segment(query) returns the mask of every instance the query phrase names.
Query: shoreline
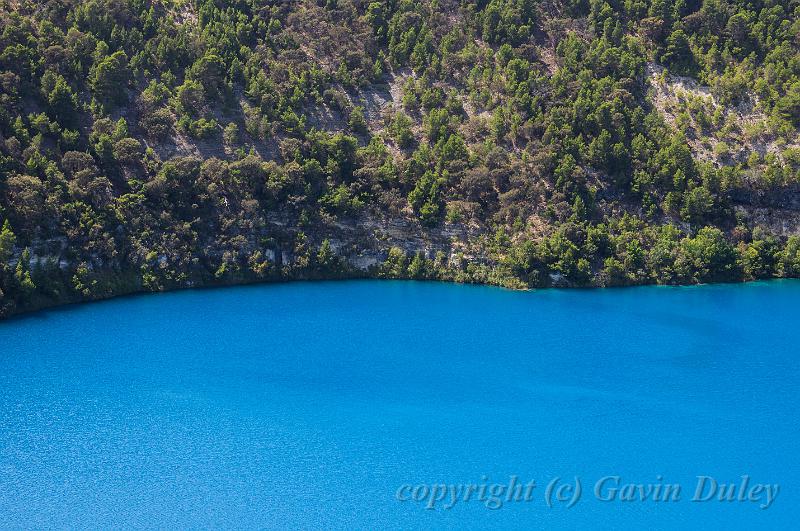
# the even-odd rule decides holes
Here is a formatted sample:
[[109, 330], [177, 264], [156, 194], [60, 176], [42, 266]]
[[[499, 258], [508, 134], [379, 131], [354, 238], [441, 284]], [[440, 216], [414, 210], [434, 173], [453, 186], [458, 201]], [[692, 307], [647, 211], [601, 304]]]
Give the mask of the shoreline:
[[796, 278], [768, 278], [723, 282], [675, 284], [648, 283], [604, 286], [596, 285], [582, 286], [572, 285], [533, 287], [515, 287], [480, 281], [464, 281], [430, 278], [390, 278], [366, 274], [362, 275], [355, 274], [314, 278], [296, 278], [247, 280], [172, 287], [160, 290], [134, 289], [106, 295], [102, 295], [86, 299], [58, 301], [48, 304], [42, 304], [16, 311], [0, 318], [0, 324], [26, 318], [33, 317], [41, 313], [53, 310], [76, 308], [84, 305], [109, 301], [131, 297], [139, 297], [188, 291], [203, 291], [242, 287], [274, 285], [285, 285], [296, 283], [379, 281], [431, 282], [467, 286], [494, 288], [516, 292], [616, 290], [642, 288], [693, 288], [723, 286], [728, 286], [736, 284], [749, 285], [761, 283], [800, 280]]

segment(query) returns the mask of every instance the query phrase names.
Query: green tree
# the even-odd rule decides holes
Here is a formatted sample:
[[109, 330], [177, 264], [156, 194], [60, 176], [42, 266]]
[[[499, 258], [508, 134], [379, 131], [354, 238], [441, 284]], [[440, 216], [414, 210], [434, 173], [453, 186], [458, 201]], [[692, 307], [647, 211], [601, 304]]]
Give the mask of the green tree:
[[31, 254], [29, 249], [25, 248], [21, 254], [20, 258], [17, 263], [15, 270], [15, 279], [18, 287], [26, 296], [30, 296], [35, 291], [36, 287], [31, 277], [30, 268]]
[[778, 257], [779, 262], [778, 269], [780, 276], [785, 277], [796, 277], [800, 276], [800, 237], [790, 235], [784, 248]]
[[102, 103], [121, 103], [127, 101], [127, 90], [130, 77], [130, 72], [128, 68], [128, 57], [124, 51], [118, 51], [101, 60], [94, 69], [91, 78], [91, 84], [95, 97]]
[[662, 62], [668, 66], [670, 70], [678, 74], [685, 75], [691, 75], [694, 71], [696, 67], [693, 55], [687, 35], [682, 29], [677, 29], [670, 34], [667, 40], [666, 50], [662, 56]]
[[3, 224], [0, 230], [0, 267], [4, 266], [10, 258], [16, 241], [16, 237], [11, 228], [10, 222], [6, 219]]
[[379, 272], [380, 276], [387, 278], [404, 278], [407, 274], [407, 266], [408, 262], [406, 254], [400, 247], [392, 247], [389, 251], [386, 260], [381, 264]]
[[676, 268], [685, 280], [697, 282], [729, 281], [738, 279], [740, 274], [737, 265], [738, 254], [732, 245], [718, 228], [709, 226], [701, 229], [695, 237], [686, 237], [681, 241], [679, 254], [676, 263]]
[[232, 146], [236, 145], [239, 141], [239, 128], [237, 124], [231, 121], [224, 129], [223, 134], [223, 139], [224, 143], [228, 146]]
[[321, 270], [331, 272], [337, 268], [338, 264], [338, 259], [333, 251], [329, 239], [324, 239], [318, 251], [316, 258], [316, 262]]
[[74, 124], [77, 117], [77, 98], [63, 77], [59, 76], [52, 89], [47, 95], [48, 104], [56, 120], [63, 126], [69, 127]]
[[176, 98], [178, 111], [183, 114], [187, 114], [191, 116], [196, 116], [201, 113], [206, 103], [205, 91], [203, 87], [199, 82], [188, 79], [176, 90]]
[[366, 135], [368, 132], [367, 124], [365, 119], [363, 107], [359, 106], [355, 106], [351, 111], [348, 124], [351, 130], [359, 134]]
[[796, 126], [800, 127], [800, 81], [796, 81], [789, 86], [786, 92], [786, 94], [777, 101], [776, 108], [779, 114], [784, 118], [790, 121]]
[[208, 54], [197, 60], [188, 71], [189, 76], [200, 83], [205, 90], [205, 93], [212, 99], [219, 97], [224, 90], [225, 86], [226, 67], [224, 62], [221, 57], [215, 54]]
[[703, 186], [699, 186], [686, 193], [684, 197], [684, 204], [680, 211], [682, 219], [692, 224], [696, 225], [713, 218], [715, 205], [714, 198], [710, 191]]
[[403, 112], [399, 112], [395, 114], [391, 123], [391, 132], [394, 139], [401, 148], [408, 148], [412, 146], [414, 142], [414, 136], [412, 130], [413, 121]]
[[408, 277], [415, 279], [422, 279], [427, 277], [427, 262], [422, 252], [417, 252], [411, 261], [408, 266]]
[[423, 223], [430, 224], [434, 223], [438, 218], [440, 211], [440, 184], [439, 180], [433, 172], [428, 171], [416, 182], [414, 189], [408, 194], [408, 200], [414, 211], [418, 213]]

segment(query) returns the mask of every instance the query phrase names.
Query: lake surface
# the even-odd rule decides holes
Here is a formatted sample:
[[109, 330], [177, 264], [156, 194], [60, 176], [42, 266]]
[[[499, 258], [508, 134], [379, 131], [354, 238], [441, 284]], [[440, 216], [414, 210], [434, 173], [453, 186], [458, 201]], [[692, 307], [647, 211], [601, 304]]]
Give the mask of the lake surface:
[[[251, 286], [131, 297], [43, 312], [0, 323], [0, 527], [230, 527], [379, 529], [544, 527], [549, 528], [791, 528], [800, 520], [800, 360], [800, 281], [700, 287], [514, 292], [495, 288], [419, 282], [350, 281]], [[613, 487], [630, 483], [680, 485], [679, 500], [621, 501]], [[693, 501], [699, 475], [736, 486], [734, 501]], [[422, 495], [443, 483], [474, 487], [472, 496], [452, 504]], [[487, 485], [536, 482], [526, 493], [512, 484], [513, 498], [492, 511]], [[764, 510], [766, 485], [779, 485], [778, 494]], [[712, 480], [706, 480], [700, 499], [709, 494]]]

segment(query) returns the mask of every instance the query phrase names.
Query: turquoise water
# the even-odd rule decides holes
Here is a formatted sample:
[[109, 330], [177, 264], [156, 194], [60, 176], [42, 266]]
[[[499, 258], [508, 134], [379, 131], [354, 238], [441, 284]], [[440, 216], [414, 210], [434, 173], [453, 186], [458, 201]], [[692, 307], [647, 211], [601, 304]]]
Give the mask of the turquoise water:
[[[708, 287], [514, 292], [494, 288], [417, 282], [357, 281], [253, 286], [133, 297], [48, 311], [0, 323], [0, 527], [181, 527], [236, 526], [278, 528], [652, 528], [790, 528], [800, 519], [799, 408], [800, 282], [789, 281]], [[492, 510], [476, 494], [446, 509], [440, 500], [429, 511], [421, 484], [508, 484], [512, 475], [520, 482], [537, 481], [526, 498]], [[604, 476], [620, 476], [620, 483], [676, 484], [683, 488], [677, 501], [604, 501], [614, 480], [604, 482], [598, 497], [593, 489]], [[742, 500], [692, 502], [698, 475], [737, 485], [749, 476]], [[570, 507], [555, 496], [560, 484], [574, 485], [579, 478], [582, 496]], [[764, 490], [752, 493], [755, 484], [779, 485], [778, 494], [764, 510]], [[547, 506], [545, 490], [554, 477], [559, 479]], [[424, 501], [403, 500], [414, 493]]]

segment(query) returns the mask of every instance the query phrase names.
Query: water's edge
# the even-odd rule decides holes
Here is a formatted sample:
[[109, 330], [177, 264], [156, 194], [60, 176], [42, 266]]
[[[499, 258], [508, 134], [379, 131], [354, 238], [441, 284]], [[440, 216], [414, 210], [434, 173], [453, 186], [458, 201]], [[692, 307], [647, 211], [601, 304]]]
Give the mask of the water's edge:
[[113, 293], [96, 295], [89, 298], [69, 298], [62, 300], [39, 300], [34, 304], [21, 308], [16, 308], [6, 315], [0, 315], [0, 323], [34, 315], [39, 312], [137, 296], [142, 296], [189, 291], [215, 290], [236, 287], [313, 282], [372, 281], [376, 280], [426, 282], [461, 285], [485, 286], [509, 291], [528, 292], [559, 290], [582, 291], [629, 289], [652, 287], [677, 288], [686, 288], [716, 285], [752, 284], [767, 282], [778, 282], [794, 279], [788, 278], [755, 279], [743, 281], [718, 282], [706, 283], [660, 284], [653, 282], [607, 286], [589, 285], [584, 286], [574, 285], [562, 285], [531, 288], [508, 286], [490, 282], [474, 281], [464, 281], [430, 278], [403, 278], [383, 277], [356, 271], [342, 274], [326, 276], [255, 279], [242, 279], [187, 286], [173, 286], [157, 291], [145, 289], [140, 286], [121, 290]]

